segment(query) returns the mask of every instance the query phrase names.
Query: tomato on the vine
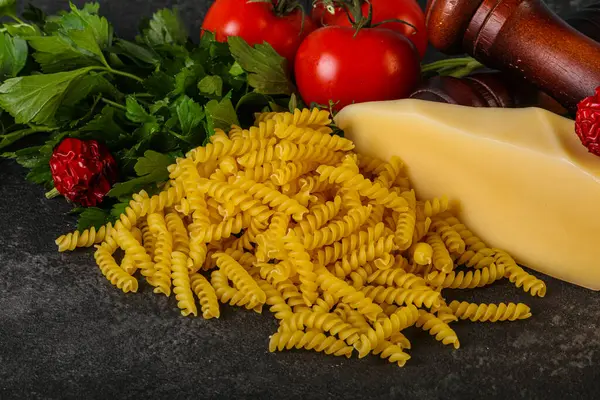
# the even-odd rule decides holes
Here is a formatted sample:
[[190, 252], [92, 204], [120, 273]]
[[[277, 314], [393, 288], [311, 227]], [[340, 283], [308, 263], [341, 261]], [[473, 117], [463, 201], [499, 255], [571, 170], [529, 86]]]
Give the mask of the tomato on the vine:
[[420, 79], [420, 60], [413, 44], [404, 36], [392, 30], [376, 28], [357, 28], [349, 27], [331, 26], [318, 29], [309, 35], [300, 46], [295, 60], [295, 74], [298, 91], [306, 103], [328, 104], [332, 100], [336, 111], [352, 103], [398, 99], [408, 97]]
[[226, 41], [228, 36], [240, 36], [251, 45], [267, 42], [282, 56], [286, 58], [292, 67], [296, 52], [303, 39], [316, 28], [311, 19], [305, 15], [297, 3], [283, 0], [252, 2], [248, 0], [216, 0], [209, 9], [203, 22], [202, 29], [215, 33], [217, 41]]
[[[427, 48], [428, 40], [426, 27], [424, 13], [416, 0], [369, 0], [369, 2], [362, 0], [362, 11], [365, 16], [371, 3], [373, 12], [372, 17], [372, 23], [377, 24], [384, 21], [397, 20], [405, 21], [414, 26], [416, 30], [409, 25], [393, 21], [383, 23], [377, 27], [394, 30], [409, 38], [414, 44], [418, 50], [421, 60], [424, 56]], [[311, 17], [316, 24], [324, 26], [334, 25], [339, 26], [351, 26], [351, 22], [348, 19], [347, 11], [332, 0], [317, 0], [311, 12]]]

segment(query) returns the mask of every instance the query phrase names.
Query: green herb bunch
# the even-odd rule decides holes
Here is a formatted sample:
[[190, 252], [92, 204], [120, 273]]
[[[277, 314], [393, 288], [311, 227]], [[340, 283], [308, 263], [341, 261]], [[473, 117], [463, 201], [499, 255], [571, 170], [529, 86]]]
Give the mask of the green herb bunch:
[[22, 19], [16, 16], [16, 0], [0, 0], [0, 15], [12, 19], [0, 27], [0, 151], [2, 156], [12, 158], [29, 170], [27, 180], [44, 185], [49, 191], [53, 187], [49, 159], [55, 146], [65, 137], [96, 140], [106, 144], [118, 163], [120, 180], [111, 190], [100, 208], [74, 209], [80, 213], [78, 229], [101, 225], [117, 217], [135, 192], [142, 189], [155, 194], [168, 178], [166, 167], [192, 148], [205, 144], [216, 128], [227, 129], [233, 124], [245, 126], [252, 123], [254, 113], [260, 111], [278, 111], [299, 105], [284, 60], [267, 43], [251, 47], [242, 38], [232, 37], [225, 43], [218, 43], [210, 32], [204, 32], [198, 44], [192, 42], [176, 10], [162, 9], [141, 24], [139, 35], [132, 41], [116, 37], [109, 22], [99, 14], [99, 3], [87, 3], [80, 9], [70, 3], [70, 10], [49, 16], [33, 6], [27, 6]]

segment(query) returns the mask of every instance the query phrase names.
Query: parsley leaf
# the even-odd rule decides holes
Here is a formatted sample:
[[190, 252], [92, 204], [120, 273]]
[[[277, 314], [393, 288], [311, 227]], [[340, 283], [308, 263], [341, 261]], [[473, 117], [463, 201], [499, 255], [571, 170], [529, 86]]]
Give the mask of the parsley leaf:
[[71, 43], [67, 38], [60, 36], [35, 36], [27, 38], [29, 44], [35, 51], [33, 58], [38, 62], [45, 73], [51, 73], [95, 65], [100, 65], [101, 63], [98, 59], [89, 54], [84, 54]]
[[219, 102], [216, 100], [212, 100], [207, 103], [205, 107], [208, 131], [207, 138], [214, 134], [216, 128], [217, 129], [229, 130], [232, 125], [240, 125], [233, 105], [230, 99], [225, 98]]
[[45, 75], [41, 74], [8, 79], [0, 87], [0, 106], [14, 117], [17, 123], [24, 124], [33, 122], [42, 125], [50, 125], [54, 123], [54, 115], [61, 103], [69, 87], [88, 73], [90, 69], [80, 69], [72, 71]]
[[143, 31], [142, 37], [150, 46], [157, 47], [164, 45], [170, 45], [177, 44], [182, 45], [186, 43], [188, 39], [187, 31], [176, 10], [162, 9], [155, 13], [148, 24], [148, 28]]
[[126, 115], [129, 120], [133, 122], [142, 123], [151, 122], [155, 120], [137, 101], [133, 96], [128, 96], [126, 100]]
[[129, 58], [139, 66], [154, 66], [159, 64], [161, 60], [159, 55], [157, 54], [149, 48], [123, 39], [117, 39], [111, 50], [113, 53], [123, 55]]
[[176, 161], [172, 156], [149, 150], [136, 162], [134, 169], [138, 177], [124, 182], [115, 184], [108, 194], [111, 197], [122, 197], [140, 190], [145, 186], [155, 183], [160, 183], [168, 180], [169, 174], [167, 167]]
[[191, 134], [194, 129], [200, 125], [205, 116], [201, 106], [192, 99], [186, 96], [184, 96], [177, 106], [176, 111], [183, 135], [187, 136]]
[[223, 82], [222, 78], [217, 75], [206, 75], [198, 84], [198, 88], [202, 94], [207, 95], [214, 95], [218, 97], [222, 97]]
[[98, 229], [109, 221], [109, 216], [111, 215], [107, 211], [97, 207], [89, 207], [84, 209], [79, 216], [78, 220], [77, 229], [80, 232], [89, 228], [94, 227]]
[[16, 14], [16, 0], [0, 0], [0, 16], [15, 16]]
[[3, 80], [14, 77], [23, 69], [27, 60], [28, 52], [27, 43], [22, 39], [17, 37], [13, 38], [9, 33], [0, 34], [0, 80]]
[[286, 60], [282, 57], [267, 43], [254, 45], [254, 48], [249, 45], [240, 37], [228, 37], [229, 48], [233, 56], [243, 69], [249, 72], [248, 79], [249, 85], [255, 88], [256, 92], [264, 94], [291, 94], [294, 90], [293, 86], [286, 72]]

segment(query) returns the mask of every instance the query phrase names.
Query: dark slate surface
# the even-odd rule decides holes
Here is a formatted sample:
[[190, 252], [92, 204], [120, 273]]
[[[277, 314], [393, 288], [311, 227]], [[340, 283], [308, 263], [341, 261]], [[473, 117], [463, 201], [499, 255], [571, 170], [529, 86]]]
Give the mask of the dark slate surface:
[[[545, 299], [534, 299], [505, 282], [479, 291], [449, 293], [449, 297], [481, 302], [509, 300], [526, 302], [531, 305], [534, 318], [513, 323], [484, 324], [460, 323], [454, 325], [463, 346], [458, 350], [448, 349], [419, 330], [410, 331], [413, 358], [403, 370], [374, 357], [349, 360], [305, 352], [267, 353], [268, 336], [277, 328], [271, 316], [224, 307], [221, 319], [209, 321], [181, 317], [173, 299], [155, 295], [142, 284], [141, 293], [125, 296], [105, 280], [93, 262], [91, 250], [58, 255], [53, 240], [57, 235], [74, 229], [74, 220], [66, 214], [70, 207], [62, 200], [45, 201], [42, 188], [24, 182], [24, 170], [8, 161], [0, 159], [0, 399], [65, 399], [150, 398], [154, 399], [221, 398], [285, 399], [324, 398], [365, 399], [404, 398], [438, 399], [459, 398], [592, 399], [600, 396], [600, 295], [547, 278], [548, 294]], [[198, 18], [207, 7], [203, 1], [111, 1], [101, 1], [104, 12], [124, 35], [130, 35], [135, 21], [157, 7], [179, 5], [191, 26], [199, 24]], [[63, 2], [35, 1], [52, 11], [63, 6]], [[563, 2], [555, 7], [563, 11], [576, 6], [575, 2]]]

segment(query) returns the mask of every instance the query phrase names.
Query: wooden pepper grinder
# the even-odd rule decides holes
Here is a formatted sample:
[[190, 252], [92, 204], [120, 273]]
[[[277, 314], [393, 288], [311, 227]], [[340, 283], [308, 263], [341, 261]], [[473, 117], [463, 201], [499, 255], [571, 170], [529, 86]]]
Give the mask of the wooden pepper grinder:
[[448, 53], [459, 53], [466, 52], [485, 65], [508, 73], [512, 76], [524, 78], [557, 100], [571, 112], [575, 112], [578, 102], [585, 97], [593, 94], [597, 86], [600, 86], [600, 44], [589, 38], [571, 27], [557, 16], [540, 0], [428, 0], [426, 19], [431, 44], [439, 50]]

